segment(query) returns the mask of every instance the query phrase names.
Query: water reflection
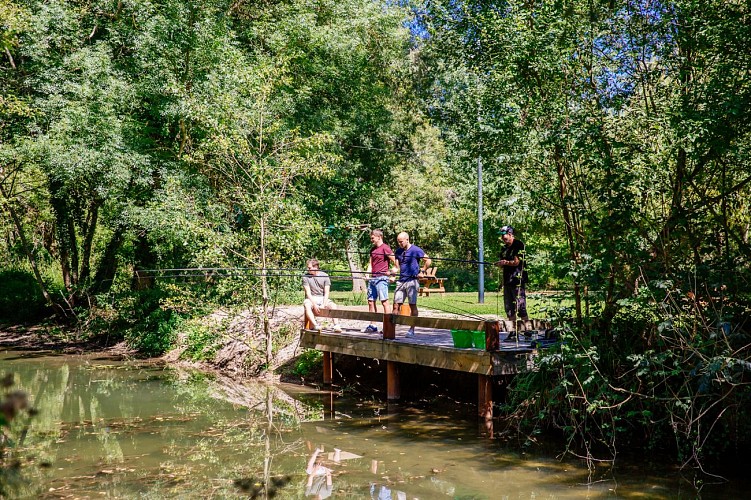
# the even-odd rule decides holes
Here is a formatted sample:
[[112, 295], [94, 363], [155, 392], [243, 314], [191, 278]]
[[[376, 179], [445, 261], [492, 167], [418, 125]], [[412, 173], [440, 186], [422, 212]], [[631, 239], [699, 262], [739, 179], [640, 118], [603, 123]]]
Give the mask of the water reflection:
[[[321, 447], [315, 449], [308, 462], [306, 469], [307, 478], [305, 495], [314, 497], [318, 500], [331, 496], [333, 483], [332, 478], [332, 469], [323, 464], [323, 455], [324, 449]], [[329, 458], [339, 464], [341, 451], [339, 449], [335, 449], [333, 458]]]
[[[562, 462], [553, 457], [524, 455], [502, 450], [498, 442], [485, 440], [478, 431], [474, 405], [457, 405], [437, 411], [377, 401], [357, 401], [296, 386], [244, 383], [146, 363], [117, 361], [81, 356], [69, 357], [0, 353], [1, 371], [16, 373], [20, 388], [29, 393], [40, 412], [28, 433], [21, 482], [14, 486], [17, 496], [47, 498], [101, 496], [120, 498], [369, 498], [373, 499], [486, 498], [624, 498], [643, 495], [652, 498], [695, 498], [698, 492], [675, 472], [641, 466], [629, 474], [616, 474], [609, 468], [591, 474], [579, 464]], [[719, 496], [733, 497], [726, 488]]]

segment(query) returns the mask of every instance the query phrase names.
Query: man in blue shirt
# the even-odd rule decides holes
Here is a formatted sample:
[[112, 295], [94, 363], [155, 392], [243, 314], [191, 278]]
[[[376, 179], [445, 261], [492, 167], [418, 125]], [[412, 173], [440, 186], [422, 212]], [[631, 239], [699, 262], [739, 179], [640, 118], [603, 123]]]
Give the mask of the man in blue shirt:
[[[400, 275], [398, 279], [394, 300], [393, 314], [398, 314], [403, 303], [407, 300], [410, 306], [410, 316], [418, 316], [417, 299], [419, 288], [419, 278], [426, 270], [430, 266], [432, 262], [422, 249], [410, 243], [409, 235], [405, 232], [401, 232], [397, 237], [397, 242], [399, 247], [395, 252], [396, 265], [398, 266]], [[414, 328], [412, 325], [406, 335], [408, 337], [414, 337]], [[423, 266], [419, 265], [421, 260], [424, 262]]]

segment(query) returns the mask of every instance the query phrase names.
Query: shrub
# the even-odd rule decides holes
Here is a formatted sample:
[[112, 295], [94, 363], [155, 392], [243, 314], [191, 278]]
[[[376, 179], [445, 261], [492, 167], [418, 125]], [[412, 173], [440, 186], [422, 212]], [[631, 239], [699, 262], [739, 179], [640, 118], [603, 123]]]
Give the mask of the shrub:
[[186, 347], [183, 352], [183, 356], [195, 361], [212, 360], [220, 345], [216, 342], [218, 335], [210, 327], [195, 320], [190, 322], [185, 322], [182, 329], [187, 334], [185, 340]]
[[292, 373], [301, 377], [309, 376], [311, 373], [315, 373], [321, 370], [322, 364], [322, 352], [312, 349], [306, 349], [297, 357]]
[[719, 322], [717, 312], [720, 308], [709, 298], [698, 299], [697, 291], [684, 292], [667, 282], [654, 281], [629, 298], [619, 301], [619, 312], [610, 323], [595, 322], [595, 326], [576, 328], [572, 326], [560, 328], [562, 343], [542, 351], [536, 360], [536, 370], [517, 375], [510, 391], [514, 422], [527, 435], [549, 429], [560, 430], [567, 440], [567, 451], [591, 461], [604, 452], [613, 459], [619, 448], [642, 446], [652, 450], [669, 450], [681, 464], [697, 466], [732, 458], [732, 454], [747, 448], [750, 431], [748, 375], [751, 370], [748, 335], [742, 326]]
[[42, 317], [48, 312], [45, 300], [32, 273], [22, 270], [14, 270], [10, 269], [0, 271], [0, 321], [17, 322], [33, 321]]
[[178, 316], [170, 310], [156, 309], [149, 314], [144, 322], [137, 325], [129, 330], [126, 336], [126, 341], [128, 345], [142, 353], [149, 356], [153, 356], [160, 355], [167, 351], [174, 343], [176, 338], [176, 328], [178, 324]]

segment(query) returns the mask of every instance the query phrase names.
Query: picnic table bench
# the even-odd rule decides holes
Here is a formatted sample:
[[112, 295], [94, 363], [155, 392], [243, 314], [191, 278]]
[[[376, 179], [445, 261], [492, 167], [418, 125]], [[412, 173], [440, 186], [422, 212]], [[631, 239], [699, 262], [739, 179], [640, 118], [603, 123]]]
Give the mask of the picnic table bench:
[[430, 296], [430, 292], [445, 294], [444, 282], [447, 278], [440, 278], [436, 277], [437, 267], [431, 267], [424, 272], [423, 276], [418, 278], [420, 287], [419, 290], [419, 295]]

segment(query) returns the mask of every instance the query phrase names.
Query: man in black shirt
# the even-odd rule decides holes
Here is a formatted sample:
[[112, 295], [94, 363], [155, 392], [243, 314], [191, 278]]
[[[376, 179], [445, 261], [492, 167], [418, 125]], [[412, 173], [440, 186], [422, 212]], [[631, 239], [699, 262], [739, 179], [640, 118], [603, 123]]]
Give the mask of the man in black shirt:
[[501, 252], [501, 259], [495, 264], [503, 269], [504, 308], [508, 319], [515, 322], [517, 318], [517, 312], [520, 319], [528, 320], [525, 289], [526, 280], [525, 261], [525, 244], [520, 240], [515, 238], [513, 226], [503, 226], [499, 232], [505, 246]]

